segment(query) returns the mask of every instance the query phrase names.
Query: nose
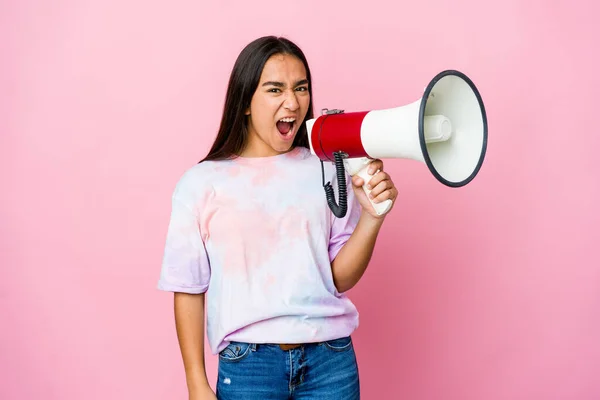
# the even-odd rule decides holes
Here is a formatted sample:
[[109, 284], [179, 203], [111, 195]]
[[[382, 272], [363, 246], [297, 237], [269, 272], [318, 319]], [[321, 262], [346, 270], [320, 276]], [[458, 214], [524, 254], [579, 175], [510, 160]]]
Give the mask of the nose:
[[291, 111], [296, 111], [299, 107], [299, 103], [297, 100], [296, 96], [296, 92], [292, 90], [291, 93], [289, 91], [284, 101], [284, 108], [285, 108]]

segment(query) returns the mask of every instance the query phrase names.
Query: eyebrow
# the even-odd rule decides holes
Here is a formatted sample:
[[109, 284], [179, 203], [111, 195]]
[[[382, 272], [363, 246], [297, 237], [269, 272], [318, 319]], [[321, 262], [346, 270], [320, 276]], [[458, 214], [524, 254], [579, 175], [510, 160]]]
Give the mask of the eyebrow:
[[[269, 86], [284, 87], [285, 85], [284, 83], [275, 81], [270, 81], [263, 83], [262, 87], [263, 86]], [[306, 79], [304, 79], [297, 82], [296, 82], [295, 86], [299, 86], [301, 85], [308, 84], [308, 80]]]

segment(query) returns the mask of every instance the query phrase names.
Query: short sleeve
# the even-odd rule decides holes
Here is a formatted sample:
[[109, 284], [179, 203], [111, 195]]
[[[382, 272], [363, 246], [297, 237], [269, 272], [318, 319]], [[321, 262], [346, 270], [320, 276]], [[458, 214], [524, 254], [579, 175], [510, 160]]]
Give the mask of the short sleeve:
[[192, 196], [181, 190], [176, 190], [172, 198], [172, 206], [170, 219], [168, 227], [158, 288], [159, 290], [197, 294], [207, 292], [210, 278], [210, 264], [200, 230], [200, 222], [197, 215], [198, 208]]
[[[341, 218], [337, 218], [332, 212], [331, 215], [332, 220], [329, 247], [329, 254], [331, 263], [352, 234], [357, 224], [360, 217], [362, 208], [359, 202], [356, 198], [352, 186], [351, 178], [347, 173], [346, 177], [347, 189], [347, 212], [345, 216]], [[334, 177], [332, 183], [337, 194], [337, 182]], [[336, 198], [339, 204], [339, 195], [336, 194]]]

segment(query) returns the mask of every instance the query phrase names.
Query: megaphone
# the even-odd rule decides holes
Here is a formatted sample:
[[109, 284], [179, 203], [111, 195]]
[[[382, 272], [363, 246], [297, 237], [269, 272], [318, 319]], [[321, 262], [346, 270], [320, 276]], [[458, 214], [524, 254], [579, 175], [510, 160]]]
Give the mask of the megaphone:
[[[437, 74], [429, 83], [420, 99], [407, 105], [389, 109], [346, 113], [342, 110], [323, 110], [322, 115], [306, 122], [311, 153], [319, 157], [321, 162], [330, 161], [336, 163], [339, 203], [337, 203], [330, 183], [323, 182], [329, 207], [337, 218], [342, 218], [347, 210], [345, 171], [351, 176], [358, 175], [363, 179], [367, 199], [370, 192], [366, 185], [372, 176], [366, 172], [373, 159], [395, 158], [416, 160], [424, 163], [435, 178], [448, 187], [461, 187], [471, 182], [478, 173], [485, 158], [488, 131], [486, 112], [481, 96], [473, 82], [464, 73], [454, 70], [446, 70]], [[378, 216], [388, 212], [392, 204], [391, 200], [375, 203], [370, 200]]]

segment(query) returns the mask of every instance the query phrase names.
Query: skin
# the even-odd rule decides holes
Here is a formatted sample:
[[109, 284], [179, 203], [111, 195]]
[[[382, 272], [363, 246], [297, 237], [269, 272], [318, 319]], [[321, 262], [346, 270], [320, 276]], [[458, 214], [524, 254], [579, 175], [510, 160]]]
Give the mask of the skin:
[[204, 352], [204, 341], [205, 335], [204, 330], [205, 298], [205, 294], [197, 294], [175, 293], [174, 302], [174, 306], [177, 336], [182, 355], [189, 397], [189, 400], [216, 400], [216, 396], [209, 384], [206, 374]]
[[[270, 58], [265, 65], [256, 91], [247, 110], [249, 137], [241, 156], [246, 157], [266, 157], [279, 155], [291, 151], [293, 141], [300, 124], [305, 118], [310, 102], [305, 68], [301, 61], [294, 56], [278, 54]], [[204, 295], [194, 295], [175, 293], [175, 309], [177, 332], [183, 357], [190, 400], [217, 399], [209, 385], [205, 370], [204, 355]], [[363, 180], [355, 175], [352, 180], [354, 193], [363, 209], [356, 228], [351, 236], [332, 263], [333, 278], [337, 290], [342, 293], [354, 287], [363, 275], [371, 258], [378, 234], [388, 212], [381, 216], [377, 215], [362, 188]], [[391, 178], [384, 170], [383, 161], [376, 159], [371, 163], [369, 172], [372, 176], [368, 183], [372, 188], [371, 195], [376, 203], [389, 199], [395, 203], [398, 193]], [[296, 117], [291, 134], [285, 138], [280, 134], [276, 126], [277, 121], [285, 117]]]
[[[337, 290], [342, 293], [354, 287], [363, 275], [371, 258], [379, 231], [388, 213], [378, 216], [362, 188], [363, 180], [356, 175], [352, 180], [354, 193], [361, 205], [363, 211], [355, 229], [332, 263], [333, 278]], [[376, 204], [391, 198], [393, 209], [398, 192], [389, 175], [383, 170], [384, 166], [381, 160], [376, 159], [370, 164], [369, 173], [372, 177], [367, 184], [372, 188], [371, 197]]]
[[[252, 97], [250, 107], [245, 111], [248, 118], [248, 127], [249, 135], [247, 144], [241, 155], [245, 157], [263, 157], [272, 156], [284, 153], [290, 150], [295, 136], [308, 111], [310, 100], [306, 71], [302, 62], [294, 56], [278, 54], [273, 56], [266, 62], [256, 91]], [[296, 119], [288, 138], [283, 138], [276, 126], [278, 120], [285, 117], [292, 117]]]

